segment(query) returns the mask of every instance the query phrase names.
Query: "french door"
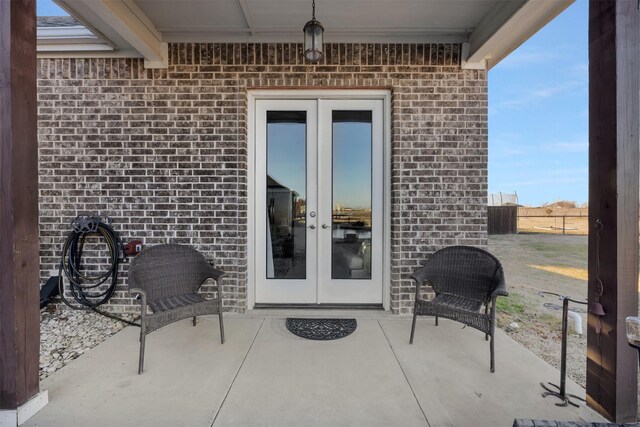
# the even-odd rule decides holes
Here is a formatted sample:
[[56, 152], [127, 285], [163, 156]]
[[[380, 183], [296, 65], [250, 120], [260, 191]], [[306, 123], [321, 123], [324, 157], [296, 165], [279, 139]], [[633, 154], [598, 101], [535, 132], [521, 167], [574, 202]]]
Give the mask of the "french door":
[[259, 100], [255, 104], [255, 179], [256, 280], [255, 303], [279, 304], [382, 304], [383, 211], [383, 100], [325, 100], [321, 99], [277, 100]]

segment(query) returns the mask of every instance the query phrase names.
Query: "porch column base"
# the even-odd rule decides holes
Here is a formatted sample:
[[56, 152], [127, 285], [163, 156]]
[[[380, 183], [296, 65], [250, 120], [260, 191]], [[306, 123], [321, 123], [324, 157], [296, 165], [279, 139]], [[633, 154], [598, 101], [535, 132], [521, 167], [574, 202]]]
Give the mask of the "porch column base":
[[0, 410], [0, 427], [15, 427], [23, 424], [48, 404], [48, 390], [38, 392], [32, 399], [31, 399], [16, 409], [8, 410]]

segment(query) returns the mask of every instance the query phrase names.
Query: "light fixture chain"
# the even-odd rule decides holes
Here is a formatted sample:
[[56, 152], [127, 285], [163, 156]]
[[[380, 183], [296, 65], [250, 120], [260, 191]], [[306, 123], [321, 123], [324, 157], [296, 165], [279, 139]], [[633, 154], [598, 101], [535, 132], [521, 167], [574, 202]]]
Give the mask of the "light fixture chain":
[[315, 19], [315, 0], [312, 0], [312, 19], [316, 20]]

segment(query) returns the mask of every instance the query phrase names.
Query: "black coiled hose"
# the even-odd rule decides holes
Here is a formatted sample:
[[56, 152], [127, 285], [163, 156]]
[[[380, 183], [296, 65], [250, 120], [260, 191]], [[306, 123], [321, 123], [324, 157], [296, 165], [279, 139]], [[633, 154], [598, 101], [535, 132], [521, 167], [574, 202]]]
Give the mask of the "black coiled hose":
[[[109, 224], [102, 222], [100, 218], [94, 217], [79, 216], [71, 223], [73, 230], [68, 236], [63, 246], [60, 268], [58, 285], [59, 293], [63, 302], [72, 309], [91, 310], [110, 318], [135, 326], [139, 325], [121, 318], [98, 310], [99, 306], [108, 302], [116, 290], [120, 262], [124, 260], [124, 249], [121, 239]], [[105, 240], [109, 253], [109, 268], [101, 274], [91, 275], [82, 272], [82, 258], [85, 240], [90, 236], [100, 236]], [[76, 303], [72, 304], [65, 296], [62, 275], [63, 271], [69, 283], [69, 289]], [[110, 279], [110, 283], [106, 287], [102, 286]]]

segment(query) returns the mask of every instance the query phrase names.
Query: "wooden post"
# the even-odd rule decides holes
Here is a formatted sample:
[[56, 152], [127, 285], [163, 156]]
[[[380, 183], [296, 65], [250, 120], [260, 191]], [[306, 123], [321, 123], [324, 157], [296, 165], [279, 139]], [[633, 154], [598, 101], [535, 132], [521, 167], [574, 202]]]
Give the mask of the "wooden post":
[[[603, 293], [600, 300], [606, 314], [600, 317], [590, 313], [588, 317], [587, 384], [587, 404], [616, 423], [635, 422], [637, 411], [637, 353], [626, 344], [625, 317], [638, 314], [638, 230], [639, 160], [638, 154], [640, 109], [639, 104], [639, 64], [640, 14], [637, 1], [621, 0], [591, 0], [589, 10], [589, 260], [589, 288], [588, 295], [590, 306], [598, 299], [596, 282], [598, 267], [603, 286]], [[595, 225], [597, 218], [602, 221], [603, 227], [599, 241], [599, 261], [597, 257], [598, 238]]]
[[15, 411], [39, 392], [39, 276], [37, 141], [36, 67], [36, 35], [35, 0], [0, 0], [0, 410]]

